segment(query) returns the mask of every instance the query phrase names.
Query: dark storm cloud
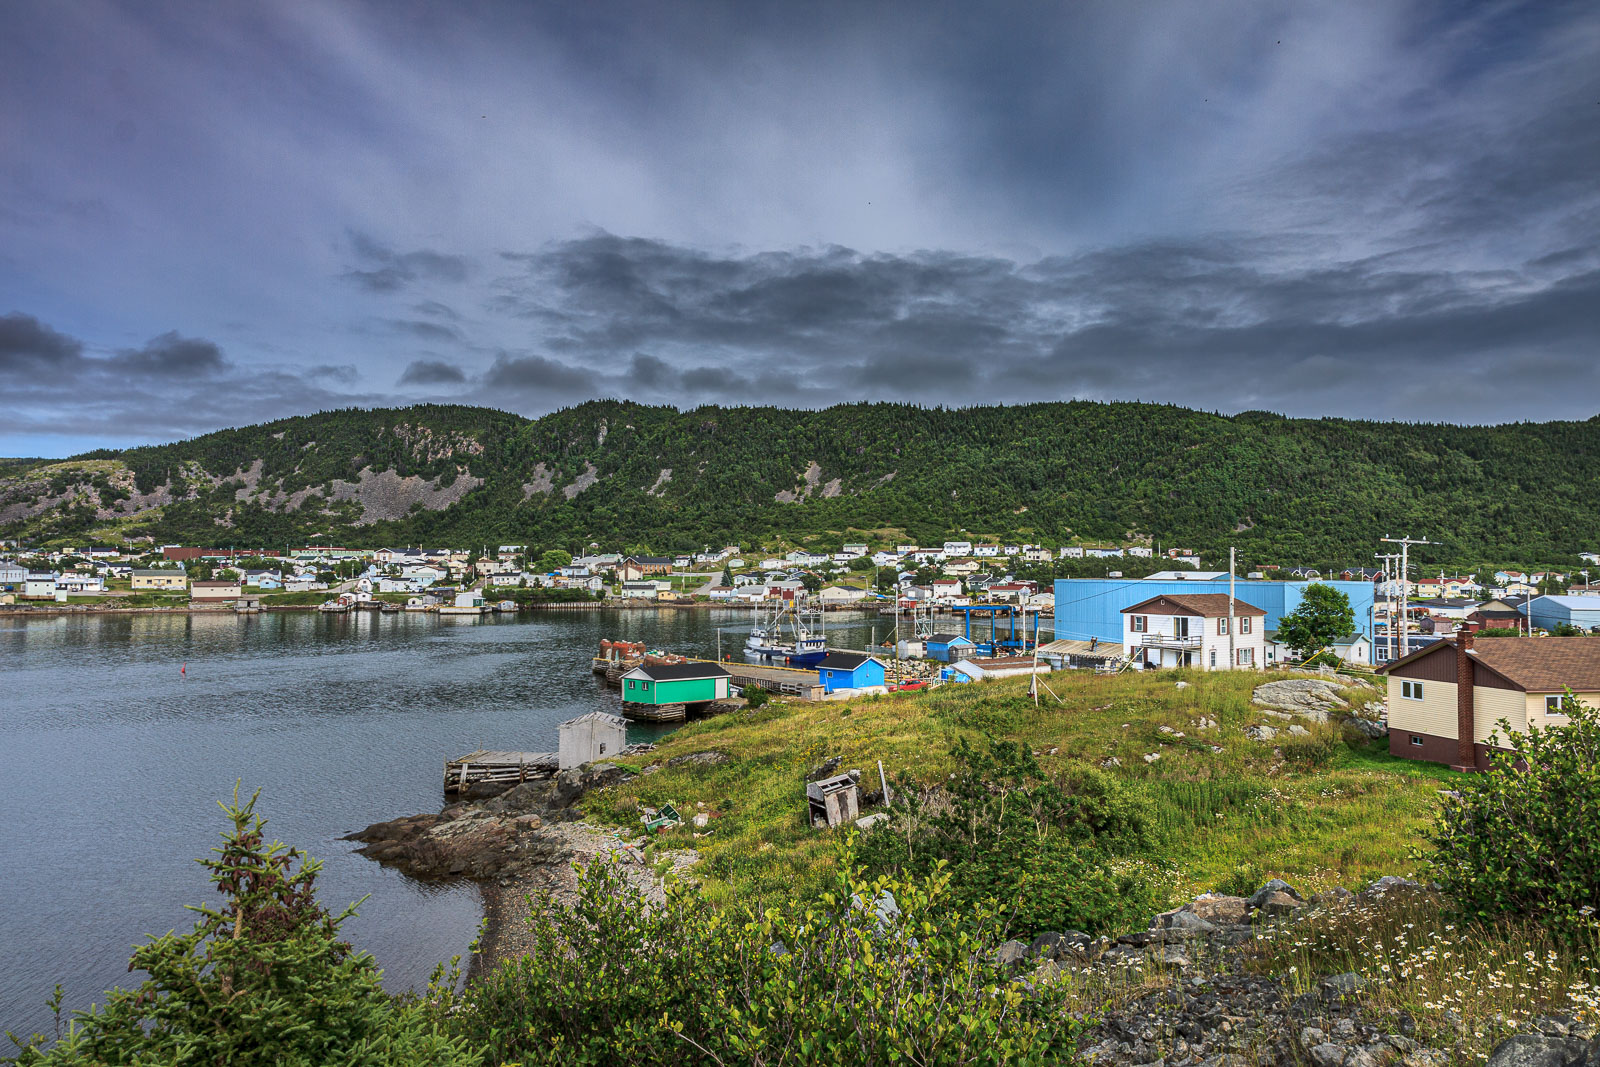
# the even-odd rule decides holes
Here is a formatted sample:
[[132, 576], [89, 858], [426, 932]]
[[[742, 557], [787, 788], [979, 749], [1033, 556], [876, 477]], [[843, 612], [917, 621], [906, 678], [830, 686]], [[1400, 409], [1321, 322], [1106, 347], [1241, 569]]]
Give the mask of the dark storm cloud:
[[216, 343], [171, 332], [156, 336], [143, 345], [102, 356], [88, 352], [84, 343], [20, 312], [0, 317], [0, 368], [7, 372], [5, 388], [6, 430], [12, 434], [105, 435], [108, 427], [124, 439], [156, 441], [185, 437], [227, 426], [272, 419], [308, 411], [375, 402], [373, 394], [330, 390], [317, 383], [322, 379], [351, 382], [352, 367], [314, 366], [302, 372], [281, 368], [240, 368], [228, 360]]
[[[1267, 405], [1302, 414], [1351, 407], [1402, 419], [1448, 403], [1465, 418], [1494, 421], [1508, 403], [1578, 390], [1580, 398], [1597, 395], [1593, 338], [1600, 335], [1600, 271], [1581, 269], [1582, 258], [1488, 271], [1400, 269], [1388, 256], [1294, 266], [1282, 245], [1249, 241], [1163, 242], [1028, 262], [932, 252], [893, 256], [831, 248], [781, 254], [727, 255], [599, 234], [515, 258], [525, 275], [500, 280], [496, 305], [548, 330], [544, 347], [564, 362], [528, 357], [528, 376], [580, 390], [591, 367], [590, 389], [684, 404], [707, 402], [827, 403], [860, 396], [889, 396], [957, 404], [1072, 398], [1142, 398], [1234, 410]], [[486, 384], [505, 386], [511, 364], [501, 361]], [[1551, 279], [1552, 268], [1580, 266]]]
[[0, 373], [11, 374], [43, 372], [58, 373], [71, 368], [81, 357], [83, 344], [75, 339], [62, 334], [39, 322], [35, 317], [19, 312], [12, 312], [0, 317]]
[[140, 348], [121, 350], [107, 362], [110, 371], [135, 377], [165, 378], [207, 376], [215, 375], [228, 367], [220, 348], [212, 342], [202, 339], [181, 337], [176, 331], [170, 331], [152, 339]]
[[604, 376], [538, 355], [513, 355], [501, 353], [482, 377], [482, 384], [487, 390], [519, 399], [533, 401], [581, 398], [589, 398], [600, 394]]
[[361, 266], [346, 270], [344, 277], [369, 292], [383, 293], [396, 291], [414, 282], [463, 282], [467, 276], [467, 261], [465, 257], [424, 249], [404, 253], [398, 252], [359, 232], [351, 231], [349, 235], [350, 245]]
[[400, 385], [418, 385], [422, 386], [464, 384], [468, 378], [460, 367], [442, 360], [430, 359], [420, 359], [411, 362], [406, 368], [399, 379]]

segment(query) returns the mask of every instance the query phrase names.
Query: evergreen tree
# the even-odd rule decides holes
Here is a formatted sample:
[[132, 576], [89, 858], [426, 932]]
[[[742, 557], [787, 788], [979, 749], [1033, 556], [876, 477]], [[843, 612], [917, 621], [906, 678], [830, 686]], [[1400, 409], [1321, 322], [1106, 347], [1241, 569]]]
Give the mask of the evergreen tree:
[[169, 1064], [293, 1067], [423, 1067], [477, 1064], [481, 1060], [458, 1039], [440, 1034], [419, 1002], [398, 1002], [382, 989], [380, 971], [370, 954], [355, 952], [340, 936], [340, 926], [355, 913], [355, 904], [333, 916], [318, 903], [314, 888], [321, 864], [264, 837], [265, 820], [255, 814], [256, 795], [242, 805], [222, 804], [231, 826], [211, 858], [199, 860], [224, 900], [222, 907], [193, 906], [199, 917], [192, 932], [155, 937], [134, 951], [129, 968], [150, 975], [137, 989], [108, 991], [106, 1005], [75, 1014], [58, 1044], [47, 1050], [38, 1036], [20, 1052], [16, 1062], [27, 1067], [96, 1067], [100, 1065]]

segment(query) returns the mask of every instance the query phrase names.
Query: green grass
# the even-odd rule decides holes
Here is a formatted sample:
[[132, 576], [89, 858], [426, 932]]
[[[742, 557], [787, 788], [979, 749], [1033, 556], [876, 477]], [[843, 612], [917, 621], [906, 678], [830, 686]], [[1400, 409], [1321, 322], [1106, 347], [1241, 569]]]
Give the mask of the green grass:
[[[1108, 677], [1065, 671], [1048, 677], [1061, 703], [1044, 694], [1037, 709], [1028, 697], [1025, 678], [946, 687], [924, 694], [897, 694], [837, 704], [781, 702], [688, 725], [662, 742], [646, 763], [704, 750], [725, 751], [735, 758], [721, 765], [665, 768], [589, 800], [593, 816], [637, 826], [637, 805], [669, 802], [686, 812], [702, 801], [714, 812], [711, 835], [695, 839], [689, 826], [669, 831], [672, 843], [701, 850], [702, 862], [695, 870], [714, 900], [749, 894], [774, 898], [818, 885], [833, 861], [832, 835], [807, 826], [802, 781], [806, 769], [832, 754], [876, 785], [876, 761], [929, 785], [953, 770], [948, 753], [957, 737], [1017, 739], [1030, 745], [1047, 771], [1063, 772], [1075, 761], [1103, 765], [1151, 801], [1174, 897], [1281, 876], [1309, 891], [1341, 884], [1354, 887], [1382, 874], [1413, 874], [1420, 864], [1412, 853], [1455, 774], [1441, 767], [1390, 757], [1381, 743], [1347, 739], [1338, 724], [1307, 724], [1308, 736], [1291, 738], [1281, 731], [1289, 724], [1250, 708], [1250, 691], [1263, 677], [1252, 673], [1159, 672]], [[1273, 741], [1255, 742], [1243, 733], [1252, 724], [1269, 724], [1281, 730]], [[1378, 697], [1376, 690], [1350, 689], [1346, 696], [1357, 706]], [[1212, 730], [1196, 726], [1202, 716], [1219, 724]]]

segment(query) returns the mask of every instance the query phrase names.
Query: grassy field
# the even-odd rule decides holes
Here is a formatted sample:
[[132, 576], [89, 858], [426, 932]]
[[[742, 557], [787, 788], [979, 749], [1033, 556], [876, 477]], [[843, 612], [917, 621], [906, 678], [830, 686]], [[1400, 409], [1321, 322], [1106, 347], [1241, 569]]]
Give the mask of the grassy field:
[[[1384, 744], [1349, 738], [1338, 724], [1308, 724], [1309, 736], [1285, 737], [1284, 722], [1251, 709], [1250, 692], [1264, 677], [1253, 673], [1162, 672], [1103, 677], [1084, 672], [1060, 672], [1048, 678], [1063, 702], [1045, 696], [1036, 710], [1024, 678], [946, 687], [926, 694], [896, 694], [837, 704], [777, 703], [687, 725], [632, 768], [712, 749], [734, 757], [722, 764], [665, 767], [590, 800], [591, 815], [637, 827], [637, 805], [672, 803], [687, 817], [703, 803], [713, 814], [709, 835], [695, 839], [689, 825], [666, 832], [664, 844], [699, 848], [703, 859], [696, 870], [712, 898], [792, 896], [797, 889], [818, 885], [834, 860], [837, 835], [807, 827], [802, 782], [807, 768], [835, 754], [876, 787], [877, 763], [929, 785], [951, 771], [949, 752], [957, 737], [1014, 739], [1030, 745], [1047, 771], [1062, 772], [1075, 760], [1105, 766], [1150, 802], [1161, 843], [1156, 854], [1126, 859], [1147, 864], [1176, 900], [1208, 889], [1253, 889], [1269, 876], [1281, 876], [1306, 890], [1362, 884], [1379, 875], [1414, 873], [1419, 830], [1432, 821], [1442, 791], [1457, 777], [1443, 767], [1389, 757]], [[1279, 727], [1279, 737], [1262, 743], [1243, 734], [1253, 723]], [[1376, 690], [1351, 688], [1346, 696], [1356, 706], [1378, 697]], [[1199, 728], [1202, 717], [1217, 722], [1216, 728]]]

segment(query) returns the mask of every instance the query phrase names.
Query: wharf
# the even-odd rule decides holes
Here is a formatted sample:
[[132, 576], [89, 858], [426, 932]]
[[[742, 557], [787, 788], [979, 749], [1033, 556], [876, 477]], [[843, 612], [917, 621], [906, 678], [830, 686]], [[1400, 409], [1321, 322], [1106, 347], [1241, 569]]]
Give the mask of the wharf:
[[748, 685], [756, 685], [769, 692], [800, 697], [807, 700], [821, 699], [822, 693], [818, 672], [815, 668], [809, 670], [777, 666], [759, 665], [733, 661], [726, 661], [719, 664], [731, 674], [731, 684], [742, 688]]
[[519, 782], [555, 775], [559, 766], [557, 753], [478, 750], [444, 763], [444, 791], [447, 796], [459, 796], [468, 793], [472, 786], [481, 783]]

